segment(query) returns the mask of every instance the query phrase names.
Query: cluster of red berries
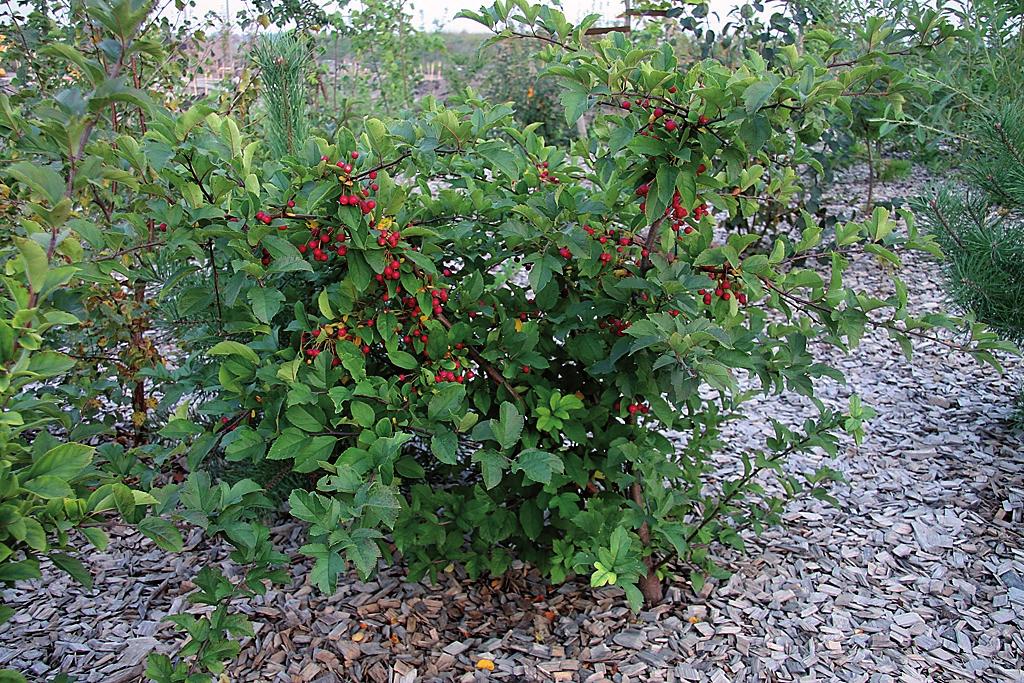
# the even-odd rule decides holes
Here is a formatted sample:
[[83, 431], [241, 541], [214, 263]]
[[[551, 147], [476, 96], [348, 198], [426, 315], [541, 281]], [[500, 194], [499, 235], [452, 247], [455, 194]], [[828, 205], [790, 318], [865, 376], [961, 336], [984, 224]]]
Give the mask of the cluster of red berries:
[[447, 303], [449, 295], [447, 290], [443, 289], [431, 290], [432, 304], [432, 309], [435, 315], [440, 315], [442, 312], [442, 308], [445, 303]]
[[[615, 253], [623, 253], [627, 247], [633, 245], [633, 240], [630, 236], [624, 235], [620, 235], [616, 238], [617, 232], [613, 229], [609, 229], [603, 233], [588, 225], [584, 225], [583, 230], [593, 239], [600, 243], [605, 250], [605, 245], [615, 246]], [[603, 264], [607, 264], [611, 262], [613, 258], [613, 254], [609, 251], [603, 251], [599, 258]], [[641, 250], [641, 254], [645, 259], [649, 254], [648, 249], [644, 248]], [[563, 256], [567, 257], [563, 252]]]
[[541, 182], [546, 182], [552, 184], [559, 184], [560, 180], [556, 177], [550, 174], [548, 169], [550, 164], [546, 161], [535, 165], [539, 172], [539, 178]]
[[328, 261], [333, 250], [339, 257], [343, 257], [347, 254], [346, 235], [340, 227], [335, 232], [330, 229], [322, 229], [312, 224], [309, 228], [311, 238], [308, 242], [298, 245], [298, 251], [303, 254], [310, 252], [314, 260], [324, 262]]
[[261, 262], [264, 267], [269, 266], [272, 260], [270, 252], [265, 248], [261, 248]]
[[382, 283], [386, 280], [398, 280], [400, 277], [400, 272], [401, 264], [399, 260], [393, 259], [386, 264], [383, 273], [374, 275], [377, 282]]
[[379, 229], [380, 234], [377, 239], [377, 244], [380, 246], [384, 246], [394, 248], [398, 246], [401, 236], [399, 231], [390, 231], [386, 229]]
[[261, 210], [256, 213], [255, 218], [266, 225], [268, 225], [273, 221], [273, 217]]
[[[686, 235], [692, 234], [694, 230], [693, 226], [685, 223], [685, 219], [690, 215], [690, 211], [682, 205], [680, 192], [676, 190], [673, 195], [671, 203], [665, 210], [665, 215], [672, 218], [672, 230], [677, 233], [681, 231]], [[640, 211], [645, 213], [646, 207], [646, 199], [650, 190], [650, 186], [647, 182], [639, 186], [636, 191], [637, 196], [641, 198]], [[709, 213], [706, 203], [702, 203], [693, 208], [693, 219], [699, 221]], [[697, 174], [706, 172], [706, 166], [702, 162], [697, 169]]]
[[453, 382], [461, 384], [472, 379], [476, 376], [472, 370], [463, 368], [461, 361], [457, 360], [454, 363], [455, 367], [454, 371], [445, 369], [441, 369], [435, 373], [435, 382], [440, 383], [449, 382]]
[[617, 336], [624, 336], [626, 331], [631, 325], [631, 321], [625, 321], [615, 317], [610, 317], [605, 321], [599, 321], [599, 329], [609, 329]]
[[[631, 415], [636, 415], [637, 413], [646, 414], [649, 412], [649, 406], [641, 401], [639, 402], [631, 402], [627, 407], [627, 412]], [[621, 410], [622, 402], [617, 400], [613, 405], [613, 410], [617, 412]]]
[[638, 413], [643, 414], [647, 414], [649, 411], [649, 406], [642, 402], [633, 402], [627, 407], [627, 411], [631, 415], [635, 415]]
[[748, 300], [747, 294], [741, 291], [742, 285], [739, 281], [730, 280], [727, 273], [723, 271], [722, 273], [712, 272], [708, 272], [708, 276], [715, 284], [714, 290], [698, 289], [698, 295], [702, 296], [704, 305], [711, 305], [714, 296], [722, 299], [728, 302], [734, 294], [738, 303], [742, 305], [746, 305]]

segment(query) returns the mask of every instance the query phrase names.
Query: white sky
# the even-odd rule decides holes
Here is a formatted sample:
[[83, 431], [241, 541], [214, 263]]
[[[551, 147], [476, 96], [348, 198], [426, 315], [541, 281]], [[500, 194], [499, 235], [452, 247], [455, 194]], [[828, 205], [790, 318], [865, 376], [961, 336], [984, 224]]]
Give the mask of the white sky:
[[[468, 20], [454, 20], [455, 13], [463, 9], [476, 10], [488, 3], [484, 0], [407, 0], [406, 4], [415, 23], [421, 29], [433, 30], [437, 29], [456, 32], [465, 31], [483, 31], [482, 27]], [[548, 4], [560, 5], [570, 21], [576, 21], [591, 13], [598, 13], [610, 19], [622, 12], [623, 0], [548, 0]], [[233, 14], [248, 4], [245, 0], [197, 0], [197, 7], [190, 14], [202, 16], [211, 11], [223, 16], [226, 8]], [[739, 4], [739, 0], [710, 0], [711, 10], [723, 17], [734, 6]], [[359, 6], [355, 2], [349, 6]], [[544, 0], [532, 0], [539, 3]]]

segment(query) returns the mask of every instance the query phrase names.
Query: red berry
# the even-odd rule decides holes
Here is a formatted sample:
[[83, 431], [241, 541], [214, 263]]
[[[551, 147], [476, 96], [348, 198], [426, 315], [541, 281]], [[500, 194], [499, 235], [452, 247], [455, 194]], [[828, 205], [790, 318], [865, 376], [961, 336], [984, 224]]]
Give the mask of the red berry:
[[354, 160], [358, 159], [360, 155], [358, 151], [352, 151], [350, 157]]
[[673, 132], [677, 127], [675, 121], [670, 119], [665, 122], [665, 127], [668, 132]]
[[677, 92], [677, 87], [673, 85], [668, 88], [668, 92], [674, 94]]
[[375, 170], [368, 172], [368, 177], [370, 180], [374, 180], [378, 177], [378, 172]]
[[624, 99], [621, 103], [621, 108], [626, 110], [630, 110], [632, 105], [630, 101]]

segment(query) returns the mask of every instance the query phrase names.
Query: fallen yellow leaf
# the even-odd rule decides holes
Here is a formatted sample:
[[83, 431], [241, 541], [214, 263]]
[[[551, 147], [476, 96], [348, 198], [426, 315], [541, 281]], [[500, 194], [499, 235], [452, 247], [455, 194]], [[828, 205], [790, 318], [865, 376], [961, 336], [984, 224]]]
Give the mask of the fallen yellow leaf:
[[486, 659], [479, 659], [476, 664], [476, 668], [482, 670], [493, 671], [495, 668], [495, 664], [492, 660]]

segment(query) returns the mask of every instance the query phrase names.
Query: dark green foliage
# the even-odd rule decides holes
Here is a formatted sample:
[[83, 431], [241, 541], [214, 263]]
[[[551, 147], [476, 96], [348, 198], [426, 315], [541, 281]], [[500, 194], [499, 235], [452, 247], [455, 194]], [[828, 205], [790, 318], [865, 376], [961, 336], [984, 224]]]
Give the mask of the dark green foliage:
[[947, 258], [943, 265], [949, 297], [963, 310], [973, 312], [977, 319], [988, 324], [1007, 339], [1018, 342], [1024, 339], [1024, 280], [1024, 224], [1012, 215], [1000, 210], [978, 192], [962, 194], [944, 188], [932, 198], [916, 207], [920, 217], [928, 226]]
[[1017, 342], [1024, 340], [1024, 237], [1024, 222], [1018, 210], [1024, 205], [1024, 118], [1018, 102], [1005, 105], [998, 113], [981, 117], [975, 125], [976, 142], [971, 146], [972, 154], [966, 161], [969, 178], [979, 187], [962, 194], [945, 187], [926, 201], [919, 201], [917, 210], [947, 257], [944, 267], [947, 289], [952, 300], [964, 310], [969, 311], [1009, 340]]
[[968, 168], [968, 172], [976, 184], [981, 188], [997, 203], [1009, 209], [1019, 209], [1024, 207], [1024, 110], [1024, 99], [1004, 105], [996, 114], [982, 117], [975, 127], [976, 141]]
[[264, 129], [268, 145], [273, 155], [280, 156], [295, 152], [296, 141], [304, 141], [308, 133], [309, 122], [307, 89], [306, 82], [312, 60], [306, 42], [293, 34], [283, 34], [276, 36], [265, 36], [259, 40], [253, 50], [252, 57], [261, 74], [262, 86], [262, 100], [265, 112]]

